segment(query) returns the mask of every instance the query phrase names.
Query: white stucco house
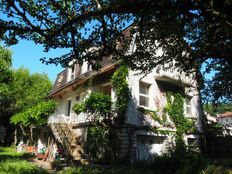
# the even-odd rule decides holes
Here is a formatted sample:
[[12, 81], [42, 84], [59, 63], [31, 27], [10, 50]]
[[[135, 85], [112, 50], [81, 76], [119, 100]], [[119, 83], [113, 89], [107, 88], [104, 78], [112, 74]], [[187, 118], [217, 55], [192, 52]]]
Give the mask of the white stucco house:
[[220, 114], [217, 118], [217, 122], [225, 126], [230, 126], [231, 128], [232, 124], [232, 112], [227, 112]]
[[223, 128], [223, 134], [224, 136], [228, 135], [232, 135], [232, 112], [228, 112], [230, 111], [220, 114], [216, 117], [217, 123], [221, 124], [223, 126], [222, 130]]
[[[129, 158], [132, 160], [145, 160], [150, 159], [165, 152], [173, 140], [174, 136], [160, 133], [156, 133], [146, 128], [153, 127], [159, 130], [165, 130], [171, 132], [176, 132], [175, 127], [172, 122], [168, 119], [168, 124], [162, 125], [150, 116], [142, 113], [139, 108], [143, 108], [149, 110], [159, 112], [166, 106], [166, 92], [171, 91], [180, 92], [184, 97], [184, 111], [187, 118], [193, 121], [199, 130], [201, 125], [198, 124], [199, 112], [198, 94], [195, 80], [183, 73], [174, 70], [157, 72], [155, 68], [148, 74], [143, 74], [130, 70], [127, 79], [128, 85], [131, 93], [131, 97], [128, 104], [124, 122], [118, 130], [120, 149], [120, 154], [122, 158]], [[93, 92], [101, 92], [110, 96], [115, 102], [115, 93], [111, 83], [111, 77], [116, 70], [120, 67], [120, 63], [113, 60], [109, 57], [105, 57], [101, 63], [103, 67], [98, 71], [92, 70], [90, 65], [86, 62], [81, 65], [76, 63], [71, 65], [62, 72], [58, 74], [52, 90], [49, 97], [57, 102], [56, 112], [49, 117], [49, 123], [56, 138], [69, 148], [74, 158], [81, 158], [84, 152], [82, 146], [86, 139], [89, 121], [85, 113], [77, 114], [72, 110], [72, 106], [76, 103], [84, 101], [87, 96]], [[193, 133], [185, 136], [186, 142], [192, 142], [197, 138]], [[91, 85], [88, 85], [88, 79], [92, 79]], [[136, 48], [132, 46], [131, 52]]]

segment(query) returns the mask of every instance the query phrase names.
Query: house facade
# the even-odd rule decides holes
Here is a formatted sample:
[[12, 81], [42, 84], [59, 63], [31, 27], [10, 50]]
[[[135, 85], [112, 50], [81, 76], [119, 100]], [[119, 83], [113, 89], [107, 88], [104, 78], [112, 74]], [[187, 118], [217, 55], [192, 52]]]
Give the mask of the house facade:
[[[175, 124], [168, 117], [165, 124], [161, 123], [148, 114], [144, 114], [141, 109], [157, 112], [159, 117], [162, 117], [162, 111], [167, 103], [166, 94], [169, 91], [181, 92], [184, 97], [184, 115], [190, 120], [200, 129], [200, 125], [198, 124], [199, 112], [198, 94], [195, 86], [195, 82], [191, 79], [177, 72], [160, 71], [158, 74], [155, 70], [146, 75], [142, 74], [138, 75], [138, 72], [129, 70], [127, 78], [128, 86], [130, 90], [131, 96], [127, 106], [124, 123], [118, 128], [117, 133], [119, 138], [120, 150], [120, 156], [123, 158], [130, 156], [131, 160], [145, 160], [150, 159], [165, 152], [174, 139], [173, 134], [168, 135], [161, 132], [176, 132]], [[102, 67], [99, 71], [93, 71], [86, 61], [83, 65], [75, 64], [66, 69], [58, 75], [55, 83], [49, 97], [57, 102], [57, 107], [55, 113], [49, 117], [49, 123], [55, 136], [62, 144], [66, 144], [65, 147], [70, 150], [73, 157], [79, 159], [84, 153], [84, 145], [86, 140], [88, 127], [92, 119], [85, 113], [76, 114], [72, 109], [74, 104], [83, 102], [91, 92], [101, 92], [112, 97], [112, 102], [116, 100], [115, 92], [112, 86], [111, 78], [115, 71], [120, 67], [120, 63], [110, 60], [103, 62]], [[190, 134], [185, 136], [186, 143], [196, 140], [196, 135]], [[160, 132], [155, 132], [146, 128], [154, 128]]]
[[[148, 160], [153, 158], [166, 152], [168, 148], [173, 145], [176, 127], [172, 120], [168, 116], [164, 119], [163, 117], [167, 103], [167, 93], [170, 92], [180, 93], [183, 97], [184, 103], [184, 114], [186, 119], [190, 120], [197, 129], [201, 130], [199, 119], [200, 115], [199, 99], [194, 78], [176, 70], [160, 70], [158, 73], [155, 68], [149, 74], [145, 74], [130, 70], [127, 76], [127, 80], [130, 93], [130, 97], [126, 110], [124, 122], [117, 128], [117, 132], [119, 148], [119, 154], [120, 158], [125, 158], [133, 161], [138, 160]], [[72, 109], [74, 104], [83, 102], [92, 92], [99, 92], [111, 96], [112, 101], [116, 101], [117, 97], [115, 93], [115, 89], [112, 86], [111, 78], [116, 70], [121, 66], [120, 61], [112, 60], [110, 56], [102, 59], [101, 63], [102, 67], [97, 71], [92, 70], [91, 66], [86, 61], [82, 65], [70, 62], [70, 66], [58, 74], [52, 90], [49, 97], [57, 102], [57, 107], [55, 113], [49, 117], [49, 123], [56, 138], [63, 146], [69, 150], [71, 156], [75, 159], [81, 159], [85, 157], [84, 150], [88, 128], [92, 120], [90, 116], [85, 113], [76, 114]], [[186, 144], [195, 142], [197, 135], [188, 133], [184, 137]], [[155, 118], [148, 112], [157, 114], [158, 119]], [[128, 52], [131, 52], [136, 48], [132, 45]]]
[[232, 125], [232, 112], [227, 112], [220, 114], [217, 118], [217, 122], [225, 126], [227, 126], [231, 127]]

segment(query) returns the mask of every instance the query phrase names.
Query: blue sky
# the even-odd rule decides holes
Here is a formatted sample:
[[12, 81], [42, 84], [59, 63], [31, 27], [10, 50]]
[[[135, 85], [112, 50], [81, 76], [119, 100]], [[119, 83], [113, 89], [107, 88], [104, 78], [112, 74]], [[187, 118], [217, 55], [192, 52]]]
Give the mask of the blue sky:
[[[33, 42], [32, 41], [20, 40], [18, 44], [10, 47], [13, 53], [12, 55], [13, 63], [13, 69], [17, 69], [22, 66], [29, 69], [31, 73], [46, 73], [51, 81], [54, 82], [56, 78], [56, 75], [64, 69], [59, 65], [57, 66], [53, 64], [49, 64], [49, 65], [44, 64], [43, 65], [39, 58], [46, 57], [55, 57], [60, 55], [64, 53], [65, 50], [57, 49], [53, 50], [48, 53], [43, 52], [43, 48], [41, 45], [37, 45]], [[212, 71], [208, 74], [204, 74], [207, 79], [211, 79], [213, 75]], [[203, 68], [204, 70], [204, 65]]]
[[48, 53], [43, 52], [43, 47], [40, 45], [36, 45], [34, 42], [30, 41], [22, 41], [21, 39], [17, 45], [11, 46], [9, 47], [12, 51], [13, 67], [15, 69], [17, 69], [22, 66], [29, 69], [31, 73], [37, 73], [35, 72], [42, 73], [46, 73], [53, 83], [55, 79], [57, 74], [62, 71], [63, 68], [59, 65], [57, 66], [53, 64], [48, 65], [44, 64], [43, 65], [39, 58], [53, 56], [57, 56], [61, 55], [64, 51], [59, 49], [53, 50]]

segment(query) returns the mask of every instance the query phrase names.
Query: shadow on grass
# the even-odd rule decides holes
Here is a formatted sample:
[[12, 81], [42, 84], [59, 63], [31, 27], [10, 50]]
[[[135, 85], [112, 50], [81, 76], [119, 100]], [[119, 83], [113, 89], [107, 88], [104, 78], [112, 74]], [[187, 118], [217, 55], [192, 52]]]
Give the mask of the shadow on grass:
[[33, 157], [33, 154], [27, 153], [19, 153], [12, 147], [0, 147], [0, 162], [3, 161], [12, 159], [12, 160], [16, 159], [20, 160], [29, 158]]
[[8, 147], [0, 147], [0, 168], [1, 174], [47, 174], [49, 173], [45, 170], [41, 168], [40, 168], [33, 164], [27, 161], [28, 159], [28, 158], [32, 157], [32, 155], [27, 153], [18, 153], [14, 148]]

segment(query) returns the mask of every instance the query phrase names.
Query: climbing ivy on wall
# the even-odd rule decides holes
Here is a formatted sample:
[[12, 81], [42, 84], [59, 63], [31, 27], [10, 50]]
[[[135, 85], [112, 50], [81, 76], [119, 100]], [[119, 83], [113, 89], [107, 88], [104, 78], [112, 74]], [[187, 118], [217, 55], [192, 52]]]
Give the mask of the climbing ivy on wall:
[[160, 118], [156, 111], [149, 110], [142, 107], [138, 107], [138, 110], [144, 114], [147, 115], [151, 116], [152, 118], [153, 119], [158, 122], [158, 123], [163, 125], [164, 124], [164, 120]]
[[116, 99], [116, 103], [115, 105], [117, 110], [117, 114], [116, 123], [122, 123], [125, 119], [125, 114], [127, 106], [128, 100], [129, 102], [130, 93], [127, 81], [128, 69], [126, 65], [122, 65], [115, 71], [111, 79], [112, 84], [114, 91], [115, 89]]
[[[125, 114], [130, 95], [130, 93], [127, 81], [128, 69], [126, 65], [122, 65], [115, 71], [111, 79], [112, 85], [116, 95], [116, 100], [115, 105], [117, 114], [116, 123], [121, 123], [123, 122], [125, 118]], [[110, 115], [111, 111], [111, 104], [112, 104], [110, 96], [98, 93], [91, 93], [89, 97], [87, 98], [85, 102], [81, 103], [78, 103], [73, 106], [73, 109], [76, 114], [80, 114], [82, 112], [88, 112], [93, 114], [93, 113], [97, 112], [101, 115]]]
[[168, 114], [175, 125], [176, 129], [176, 132], [177, 136], [181, 136], [185, 133], [186, 133], [192, 129], [193, 125], [193, 123], [185, 117], [184, 110], [184, 99], [182, 95], [178, 93], [171, 92], [167, 92], [166, 94], [167, 98], [167, 103], [165, 109], [165, 110]]
[[193, 122], [192, 122], [185, 117], [184, 110], [184, 100], [183, 96], [180, 93], [168, 92], [166, 94], [167, 103], [165, 109], [165, 113], [166, 111], [175, 125], [176, 129], [176, 133], [175, 134], [176, 138], [175, 140], [176, 144], [175, 153], [179, 155], [180, 155], [186, 152], [186, 146], [184, 142], [183, 137], [184, 134], [193, 130], [194, 126]]

